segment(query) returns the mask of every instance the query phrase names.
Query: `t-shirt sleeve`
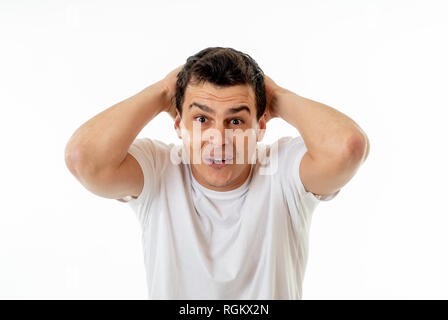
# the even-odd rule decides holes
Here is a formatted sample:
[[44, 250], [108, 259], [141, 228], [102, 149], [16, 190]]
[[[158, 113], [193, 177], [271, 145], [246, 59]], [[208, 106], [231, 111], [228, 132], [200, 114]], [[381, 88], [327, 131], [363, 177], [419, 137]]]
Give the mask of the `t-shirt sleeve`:
[[135, 212], [139, 220], [143, 224], [146, 222], [148, 213], [153, 199], [159, 192], [160, 182], [166, 162], [166, 154], [167, 146], [162, 142], [147, 138], [140, 138], [134, 140], [128, 150], [129, 154], [134, 157], [139, 164], [143, 173], [144, 179], [144, 184], [140, 195], [136, 198], [129, 196], [118, 200], [128, 203]]
[[306, 214], [311, 214], [315, 207], [322, 201], [328, 201], [333, 199], [338, 194], [340, 190], [330, 195], [324, 196], [316, 195], [311, 192], [306, 190], [300, 177], [299, 170], [300, 164], [307, 150], [303, 137], [299, 136], [297, 137], [283, 137], [277, 141], [278, 155], [278, 168], [280, 181], [285, 198], [291, 211], [297, 211]]

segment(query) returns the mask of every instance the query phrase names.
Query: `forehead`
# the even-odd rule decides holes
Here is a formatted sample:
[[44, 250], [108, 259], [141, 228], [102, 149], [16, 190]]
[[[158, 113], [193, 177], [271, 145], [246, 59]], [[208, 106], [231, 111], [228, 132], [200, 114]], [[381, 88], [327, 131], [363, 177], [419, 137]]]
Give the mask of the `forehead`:
[[211, 106], [232, 106], [243, 103], [249, 106], [250, 110], [255, 110], [255, 96], [253, 88], [248, 85], [239, 85], [224, 87], [214, 85], [208, 82], [204, 82], [196, 85], [189, 84], [186, 89], [185, 94], [185, 106], [190, 105], [191, 102], [202, 102]]

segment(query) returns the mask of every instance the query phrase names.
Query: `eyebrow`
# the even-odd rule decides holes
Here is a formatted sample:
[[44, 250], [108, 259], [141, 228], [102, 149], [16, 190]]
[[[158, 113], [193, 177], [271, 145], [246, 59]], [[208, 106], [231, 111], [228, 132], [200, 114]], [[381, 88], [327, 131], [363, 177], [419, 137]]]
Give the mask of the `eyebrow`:
[[[189, 107], [189, 109], [190, 109], [195, 106], [199, 108], [205, 112], [212, 114], [216, 114], [216, 112], [208, 106], [196, 102], [192, 102]], [[242, 105], [240, 106], [231, 108], [226, 111], [226, 114], [234, 114], [244, 110], [248, 112], [250, 115], [250, 110], [248, 106], [246, 105]]]

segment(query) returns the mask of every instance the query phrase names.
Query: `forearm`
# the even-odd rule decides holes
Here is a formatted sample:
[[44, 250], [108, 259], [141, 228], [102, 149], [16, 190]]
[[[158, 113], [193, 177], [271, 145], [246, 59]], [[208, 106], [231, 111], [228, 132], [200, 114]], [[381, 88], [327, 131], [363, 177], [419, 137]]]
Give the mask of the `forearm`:
[[344, 114], [333, 108], [324, 104], [302, 97], [284, 88], [279, 88], [275, 95], [275, 108], [276, 116], [279, 116], [292, 125], [299, 131], [304, 140], [308, 150], [312, 158], [330, 159], [336, 157], [340, 158], [347, 155], [351, 156], [355, 153], [364, 153], [366, 148], [367, 138], [364, 132], [354, 121]]
[[134, 95], [114, 105], [98, 114], [89, 120], [76, 130], [68, 142], [66, 149], [66, 161], [72, 166], [76, 166], [76, 170], [82, 170], [91, 174], [103, 169], [117, 167], [122, 163], [126, 156], [130, 146], [138, 134], [144, 127], [151, 120], [164, 109], [164, 96], [165, 92], [159, 82], [157, 82]]

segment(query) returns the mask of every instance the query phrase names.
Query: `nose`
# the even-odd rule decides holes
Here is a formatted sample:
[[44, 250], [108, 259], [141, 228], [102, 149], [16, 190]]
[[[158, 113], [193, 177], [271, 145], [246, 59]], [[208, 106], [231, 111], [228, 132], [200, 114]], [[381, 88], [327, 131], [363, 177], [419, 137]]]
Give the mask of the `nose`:
[[205, 139], [209, 141], [212, 144], [216, 146], [220, 146], [218, 145], [224, 146], [230, 144], [232, 144], [233, 139], [231, 131], [228, 131], [227, 136], [226, 133], [226, 129], [229, 130], [232, 130], [227, 128], [221, 123], [217, 123], [219, 124], [216, 124], [212, 127], [206, 130], [205, 137]]
[[204, 131], [203, 136], [204, 141], [207, 146], [206, 148], [210, 154], [210, 156], [224, 156], [229, 157], [233, 156], [233, 143], [232, 132], [228, 131], [226, 138], [226, 129], [229, 130], [222, 124], [216, 124], [212, 127], [210, 127]]

